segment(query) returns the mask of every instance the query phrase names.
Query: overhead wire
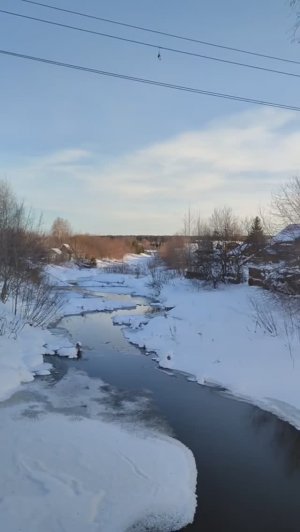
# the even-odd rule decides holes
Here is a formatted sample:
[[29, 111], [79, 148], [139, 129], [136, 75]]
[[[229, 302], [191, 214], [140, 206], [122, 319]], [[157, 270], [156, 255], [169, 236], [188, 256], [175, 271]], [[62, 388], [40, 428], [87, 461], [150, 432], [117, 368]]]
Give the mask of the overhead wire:
[[281, 57], [236, 47], [226, 45], [209, 41], [202, 40], [186, 36], [168, 32], [166, 32], [151, 28], [127, 23], [124, 22], [89, 14], [84, 12], [77, 11], [59, 7], [33, 0], [19, 0], [26, 3], [54, 10], [79, 16], [112, 24], [159, 35], [194, 43], [226, 50], [258, 57], [268, 59], [300, 65], [300, 61]]
[[231, 65], [246, 68], [272, 73], [277, 75], [281, 75], [299, 78], [300, 74], [275, 69], [226, 59], [206, 55], [179, 49], [164, 46], [160, 44], [154, 44], [143, 41], [123, 37], [76, 26], [31, 16], [15, 12], [0, 9], [0, 13], [1, 13], [41, 23], [82, 32], [106, 38], [114, 39], [120, 41], [146, 47], [184, 55]]
[[59, 61], [20, 53], [7, 50], [0, 49], [0, 54], [5, 56], [18, 58], [56, 66], [64, 68], [87, 72], [98, 75], [121, 79], [138, 83], [161, 87], [185, 92], [198, 94], [242, 102], [264, 106], [278, 108], [300, 112], [300, 107], [291, 105], [244, 97], [230, 94], [215, 92], [197, 88], [158, 81], [150, 79], [136, 77], [118, 73], [106, 71], [84, 66]]

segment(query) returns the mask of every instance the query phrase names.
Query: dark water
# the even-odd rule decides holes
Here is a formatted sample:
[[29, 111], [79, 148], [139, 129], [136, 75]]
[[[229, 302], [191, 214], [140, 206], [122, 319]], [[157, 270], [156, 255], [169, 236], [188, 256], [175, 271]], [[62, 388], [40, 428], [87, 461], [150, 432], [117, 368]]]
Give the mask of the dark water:
[[196, 459], [198, 474], [198, 506], [194, 523], [184, 529], [189, 531], [222, 532], [300, 532], [300, 432], [273, 416], [245, 403], [236, 401], [223, 395], [219, 392], [188, 381], [184, 376], [177, 373], [171, 376], [158, 369], [151, 355], [144, 354], [124, 339], [120, 327], [113, 326], [110, 313], [100, 313], [83, 316], [64, 318], [60, 325], [68, 330], [75, 340], [80, 339], [83, 344], [83, 357], [79, 360], [57, 359], [56, 371], [64, 371], [71, 366], [81, 369], [93, 377], [98, 377], [127, 394], [151, 397], [153, 408], [153, 417], [159, 416], [170, 428], [175, 437], [191, 449]]

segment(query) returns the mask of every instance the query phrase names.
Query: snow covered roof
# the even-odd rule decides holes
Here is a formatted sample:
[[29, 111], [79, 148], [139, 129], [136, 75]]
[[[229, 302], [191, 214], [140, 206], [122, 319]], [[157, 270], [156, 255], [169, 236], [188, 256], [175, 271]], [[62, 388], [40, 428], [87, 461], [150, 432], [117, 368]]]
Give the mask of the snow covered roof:
[[298, 239], [300, 239], [300, 224], [290, 224], [281, 231], [276, 235], [273, 238], [272, 243], [277, 243], [292, 242]]
[[59, 248], [51, 248], [50, 252], [51, 251], [59, 255], [63, 253], [62, 252]]
[[69, 244], [63, 243], [65, 244], [62, 244], [61, 248], [65, 248], [66, 249], [71, 250], [71, 248]]

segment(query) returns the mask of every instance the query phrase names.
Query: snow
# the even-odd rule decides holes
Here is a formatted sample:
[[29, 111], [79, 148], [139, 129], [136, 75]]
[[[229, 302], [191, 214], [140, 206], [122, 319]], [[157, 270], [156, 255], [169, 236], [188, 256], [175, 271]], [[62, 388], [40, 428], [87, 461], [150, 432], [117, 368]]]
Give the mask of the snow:
[[[124, 329], [124, 333], [129, 341], [156, 353], [160, 366], [164, 368], [181, 371], [195, 377], [198, 383], [224, 387], [235, 396], [244, 399], [278, 415], [287, 420], [300, 429], [300, 368], [299, 337], [291, 331], [286, 330], [290, 325], [275, 306], [268, 293], [258, 288], [245, 285], [231, 286], [224, 286], [217, 289], [209, 289], [183, 279], [176, 279], [164, 287], [161, 293], [161, 299], [165, 305], [175, 307], [169, 311], [155, 315], [144, 326]], [[270, 333], [258, 321], [251, 300], [255, 300], [258, 307], [265, 309], [266, 313], [274, 322], [275, 331]]]
[[298, 239], [300, 238], [300, 224], [290, 224], [273, 237], [272, 242], [273, 243], [286, 243], [293, 242]]
[[[55, 267], [55, 274], [65, 281], [77, 282], [79, 286], [89, 287], [89, 292], [98, 291], [101, 284], [101, 291], [154, 297], [160, 299], [155, 305], [159, 311], [146, 316], [117, 314], [113, 317], [114, 323], [122, 326], [124, 334], [129, 341], [156, 354], [160, 366], [168, 370], [178, 370], [188, 374], [200, 384], [222, 386], [233, 395], [274, 413], [300, 429], [300, 359], [298, 335], [281, 311], [274, 303], [269, 293], [257, 287], [250, 287], [246, 284], [234, 286], [221, 286], [217, 289], [206, 288], [199, 282], [194, 282], [178, 277], [166, 276], [159, 288], [151, 286], [152, 277], [145, 267], [145, 258], [141, 258], [141, 274], [136, 276], [133, 269], [139, 266], [139, 257], [128, 258], [129, 274], [107, 273], [105, 261], [99, 262], [98, 268], [90, 272], [82, 272], [70, 269]], [[255, 305], [263, 310], [274, 321], [276, 330], [270, 333], [256, 315]], [[123, 308], [116, 298], [110, 308]], [[165, 311], [164, 307], [171, 310]]]
[[137, 329], [142, 327], [142, 325], [146, 325], [150, 319], [145, 317], [136, 315], [125, 315], [121, 316], [117, 315], [113, 317], [113, 323], [116, 325], [123, 325], [130, 326], [132, 330], [133, 329]]
[[62, 253], [62, 251], [58, 248], [51, 248], [51, 252], [52, 251], [58, 255], [61, 255]]
[[[64, 302], [59, 316], [82, 314], [87, 312], [104, 311], [112, 312], [113, 310], [134, 308], [135, 304], [123, 298], [129, 294], [139, 293], [143, 295], [149, 295], [149, 288], [145, 286], [144, 277], [137, 277], [136, 269], [139, 265], [139, 275], [145, 269], [150, 255], [144, 255], [139, 258], [133, 254], [126, 257], [128, 267], [133, 271], [135, 275], [128, 275], [116, 273], [107, 273], [106, 269], [111, 266], [112, 261], [98, 261], [100, 268], [90, 269], [79, 269], [74, 263], [70, 262], [63, 266], [49, 265], [47, 271], [49, 278], [55, 286], [59, 287], [64, 295]], [[66, 334], [54, 335], [48, 330], [27, 325], [21, 329], [17, 337], [11, 333], [9, 324], [14, 322], [14, 317], [10, 311], [9, 302], [5, 305], [0, 303], [0, 320], [8, 324], [7, 331], [0, 337], [1, 347], [0, 370], [0, 401], [7, 398], [19, 388], [22, 383], [30, 382], [37, 375], [45, 375], [50, 373], [51, 366], [43, 362], [43, 354], [76, 358], [78, 350], [75, 344], [81, 339], [70, 340]], [[108, 300], [103, 296], [92, 295], [100, 291], [104, 293], [108, 291], [118, 294], [114, 300]], [[121, 266], [119, 262], [113, 261], [115, 267]]]
[[[44, 403], [36, 397], [23, 406], [19, 404], [0, 409], [0, 426], [5, 427], [2, 431], [0, 462], [1, 471], [0, 484], [0, 503], [1, 525], [5, 532], [27, 531], [36, 532], [43, 530], [50, 532], [124, 532], [131, 529], [142, 531], [154, 526], [155, 530], [170, 531], [178, 530], [193, 520], [196, 502], [195, 490], [196, 470], [193, 455], [185, 446], [168, 436], [131, 423], [126, 427], [99, 419], [99, 412], [94, 412], [94, 417], [84, 408], [84, 414], [72, 415], [74, 408], [90, 398], [90, 404], [99, 404], [101, 382], [76, 373], [59, 382], [56, 388], [42, 389], [40, 393], [45, 394]], [[97, 402], [89, 396], [97, 391]], [[59, 413], [62, 408], [71, 412]]]
[[[107, 386], [103, 382], [76, 371], [70, 371], [59, 382], [47, 381], [32, 382], [35, 375], [49, 375], [52, 365], [43, 361], [43, 354], [76, 357], [79, 339], [70, 339], [58, 329], [52, 331], [23, 324], [17, 335], [13, 334], [13, 318], [7, 305], [1, 305], [1, 317], [8, 326], [1, 337], [0, 374], [0, 413], [1, 441], [0, 464], [0, 505], [1, 525], [5, 532], [27, 531], [68, 532], [128, 532], [152, 530], [171, 532], [180, 529], [193, 521], [196, 505], [195, 493], [197, 472], [193, 455], [183, 444], [162, 432], [160, 428], [147, 427], [147, 421], [136, 423], [145, 405], [145, 400], [139, 400], [136, 405], [126, 400], [122, 402], [122, 424], [116, 415], [114, 420], [104, 396]], [[73, 266], [49, 266], [48, 272], [53, 282], [65, 296], [61, 315], [135, 307], [126, 294], [137, 293], [150, 295], [147, 277], [141, 272], [150, 257], [141, 258], [141, 268], [137, 271], [139, 263], [136, 257], [130, 256], [126, 259], [134, 274], [128, 275], [104, 271], [108, 263], [99, 263], [99, 268], [85, 272]], [[138, 328], [148, 321], [141, 316], [133, 316], [125, 322]], [[115, 292], [114, 298], [106, 300], [98, 290]]]
[[[111, 316], [115, 324], [121, 325], [128, 340], [156, 354], [161, 367], [170, 370], [179, 370], [190, 375], [201, 384], [213, 384], [224, 387], [232, 394], [273, 412], [300, 428], [300, 364], [299, 339], [280, 311], [269, 298], [269, 294], [259, 288], [246, 285], [221, 286], [216, 290], [204, 287], [201, 283], [179, 278], [163, 277], [162, 287], [153, 286], [153, 276], [147, 270], [149, 256], [140, 257], [131, 255], [126, 258], [127, 273], [122, 273], [125, 267], [117, 261], [98, 261], [98, 268], [80, 269], [70, 262], [65, 266], [48, 266], [48, 272], [55, 284], [59, 286], [66, 295], [62, 314], [80, 314], [92, 311], [109, 311], [132, 308], [135, 304], [128, 298], [128, 294], [159, 298], [155, 304], [157, 312], [145, 316], [127, 313]], [[22, 355], [22, 363], [16, 362], [14, 357], [3, 357], [8, 377], [0, 378], [1, 395], [7, 396], [9, 389], [15, 390], [17, 383], [31, 380], [34, 374], [43, 371], [41, 353], [58, 354], [65, 356], [77, 356], [77, 351], [72, 340], [53, 337], [45, 339], [40, 338], [31, 343], [39, 346], [47, 344], [45, 348], [38, 347], [40, 353], [34, 363]], [[259, 308], [265, 309], [275, 323], [276, 331], [270, 333], [258, 319], [251, 302], [253, 298]], [[115, 295], [112, 299], [104, 297], [106, 293]], [[49, 335], [49, 331], [42, 331], [41, 335]]]
[[33, 327], [27, 324], [21, 326], [19, 331], [15, 332], [15, 324], [19, 325], [9, 308], [9, 303], [6, 304], [0, 303], [0, 314], [1, 322], [5, 324], [0, 339], [1, 350], [0, 359], [0, 401], [8, 398], [19, 389], [22, 383], [26, 383], [32, 381], [35, 375], [49, 375], [51, 371], [52, 365], [44, 362], [43, 354], [65, 356], [71, 358], [77, 357], [77, 349], [73, 342], [72, 343], [66, 334], [53, 335], [49, 330], [38, 327]]
[[[102, 398], [101, 384], [95, 380], [87, 385], [82, 375], [71, 374], [57, 383], [51, 393], [44, 387], [40, 392], [46, 404], [52, 405], [49, 412], [45, 407], [38, 416], [38, 423], [30, 417], [25, 419], [18, 405], [0, 409], [0, 424], [3, 428], [3, 467], [0, 482], [0, 513], [5, 516], [6, 532], [14, 532], [30, 521], [30, 531], [46, 529], [50, 532], [60, 530], [141, 531], [151, 527], [155, 530], [176, 530], [193, 520], [194, 513], [196, 472], [192, 455], [186, 448], [168, 436], [129, 424], [108, 423], [97, 410]], [[169, 275], [151, 274], [147, 269], [148, 257], [128, 256], [126, 269], [116, 261], [98, 261], [97, 268], [80, 270], [71, 263], [66, 266], [49, 266], [47, 270], [53, 282], [65, 296], [62, 314], [80, 314], [92, 311], [120, 311], [112, 314], [113, 323], [121, 326], [124, 334], [129, 341], [154, 353], [161, 368], [167, 371], [179, 370], [200, 384], [225, 388], [227, 393], [274, 413], [300, 429], [300, 359], [298, 330], [268, 292], [245, 284], [221, 286], [216, 289], [205, 287], [203, 283]], [[19, 388], [20, 382], [30, 382], [34, 375], [48, 373], [51, 367], [43, 362], [42, 353], [75, 356], [75, 339], [54, 335], [47, 331], [25, 326], [17, 339], [1, 336], [0, 399], [6, 398]], [[129, 310], [134, 305], [127, 294], [148, 297], [156, 311], [145, 315]], [[33, 413], [42, 407], [31, 405]]]
[[29, 382], [33, 379], [35, 374], [50, 374], [50, 369], [49, 364], [44, 363], [42, 355], [43, 345], [47, 339], [51, 336], [49, 332], [33, 328], [27, 325], [23, 329], [19, 334], [17, 338], [5, 336], [0, 337], [1, 346], [0, 365], [0, 401], [7, 398], [18, 389], [21, 383]]

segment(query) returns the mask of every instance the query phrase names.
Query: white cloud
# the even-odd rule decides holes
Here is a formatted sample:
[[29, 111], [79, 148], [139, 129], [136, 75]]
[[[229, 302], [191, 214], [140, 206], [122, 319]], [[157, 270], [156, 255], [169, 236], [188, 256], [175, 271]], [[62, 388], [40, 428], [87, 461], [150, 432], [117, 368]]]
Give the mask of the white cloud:
[[272, 190], [292, 176], [300, 173], [300, 117], [295, 113], [273, 110], [253, 110], [214, 122], [198, 131], [191, 131], [114, 159], [110, 164], [103, 165], [97, 154], [80, 149], [66, 150], [28, 161], [24, 164], [6, 170], [7, 175], [14, 175], [15, 182], [19, 185], [16, 189], [35, 205], [46, 211], [68, 217], [73, 225], [78, 229], [100, 232], [133, 233], [160, 232], [172, 233], [180, 228], [182, 215], [188, 205], [198, 209], [206, 217], [214, 207], [226, 204], [234, 207], [239, 215], [256, 214], [258, 207], [269, 201]]

